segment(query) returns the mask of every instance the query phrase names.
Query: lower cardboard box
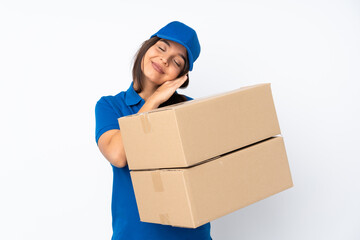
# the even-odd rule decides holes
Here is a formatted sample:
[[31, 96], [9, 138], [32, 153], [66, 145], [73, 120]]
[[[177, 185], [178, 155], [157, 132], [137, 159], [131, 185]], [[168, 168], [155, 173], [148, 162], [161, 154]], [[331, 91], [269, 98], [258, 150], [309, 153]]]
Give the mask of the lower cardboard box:
[[283, 139], [281, 136], [276, 136], [226, 154], [191, 167], [172, 169], [142, 170], [130, 171], [141, 221], [190, 228], [195, 228], [244, 207], [289, 188], [293, 185]]

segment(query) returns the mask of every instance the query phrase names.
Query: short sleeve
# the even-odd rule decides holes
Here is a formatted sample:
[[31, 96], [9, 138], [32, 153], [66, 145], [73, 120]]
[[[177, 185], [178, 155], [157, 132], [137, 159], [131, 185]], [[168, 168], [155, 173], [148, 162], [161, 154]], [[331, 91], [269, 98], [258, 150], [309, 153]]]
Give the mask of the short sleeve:
[[193, 100], [194, 99], [185, 95], [184, 96], [186, 97], [187, 101]]
[[100, 137], [103, 133], [104, 133], [109, 130], [116, 129], [120, 129], [119, 127], [118, 118], [121, 117], [114, 109], [112, 105], [107, 101], [106, 97], [102, 97], [97, 103], [95, 107], [96, 128], [95, 133], [96, 142], [97, 144]]

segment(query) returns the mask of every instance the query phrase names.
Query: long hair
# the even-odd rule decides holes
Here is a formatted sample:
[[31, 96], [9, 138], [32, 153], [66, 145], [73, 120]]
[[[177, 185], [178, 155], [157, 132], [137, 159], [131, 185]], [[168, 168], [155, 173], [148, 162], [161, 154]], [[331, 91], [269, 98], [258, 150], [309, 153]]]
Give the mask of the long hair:
[[[161, 39], [158, 37], [153, 37], [143, 42], [143, 43], [135, 55], [134, 60], [135, 58], [134, 63], [132, 71], [132, 75], [135, 88], [133, 89], [138, 93], [139, 93], [143, 90], [143, 86], [144, 76], [142, 69], [141, 71], [141, 66], [142, 60], [148, 49], [151, 47]], [[177, 103], [183, 102], [187, 100], [186, 97], [175, 92], [170, 98], [159, 106], [159, 108], [165, 106], [171, 105]], [[184, 67], [177, 77], [179, 77], [183, 75], [188, 72], [190, 66], [189, 63], [188, 58], [185, 62], [185, 66]], [[188, 79], [179, 87], [183, 89], [187, 87], [189, 83], [189, 76]]]

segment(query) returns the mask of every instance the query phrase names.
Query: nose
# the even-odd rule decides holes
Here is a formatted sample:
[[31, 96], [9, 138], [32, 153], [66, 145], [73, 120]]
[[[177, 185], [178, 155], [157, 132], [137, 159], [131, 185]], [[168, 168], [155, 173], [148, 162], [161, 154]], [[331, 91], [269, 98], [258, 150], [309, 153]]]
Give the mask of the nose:
[[161, 60], [167, 67], [168, 63], [168, 59], [169, 57], [165, 55], [161, 56]]

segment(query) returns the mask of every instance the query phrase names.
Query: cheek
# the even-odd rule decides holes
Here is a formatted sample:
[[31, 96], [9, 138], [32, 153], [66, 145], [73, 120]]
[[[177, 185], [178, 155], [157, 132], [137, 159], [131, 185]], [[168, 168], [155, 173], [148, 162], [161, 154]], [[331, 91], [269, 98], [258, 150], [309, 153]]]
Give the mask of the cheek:
[[169, 70], [169, 75], [170, 75], [174, 78], [176, 78], [180, 73], [180, 69], [176, 67], [172, 67], [170, 71]]
[[151, 56], [151, 52], [148, 51], [144, 56], [142, 60], [141, 67], [142, 71], [144, 71], [144, 68], [149, 68], [149, 65], [151, 61], [150, 62]]
[[144, 66], [145, 60], [145, 56], [144, 56], [141, 61], [140, 67], [141, 65], [141, 71], [144, 72]]
[[153, 47], [152, 47], [148, 49], [144, 56], [144, 57], [147, 56], [147, 58], [151, 58], [155, 56], [156, 54], [156, 49]]

